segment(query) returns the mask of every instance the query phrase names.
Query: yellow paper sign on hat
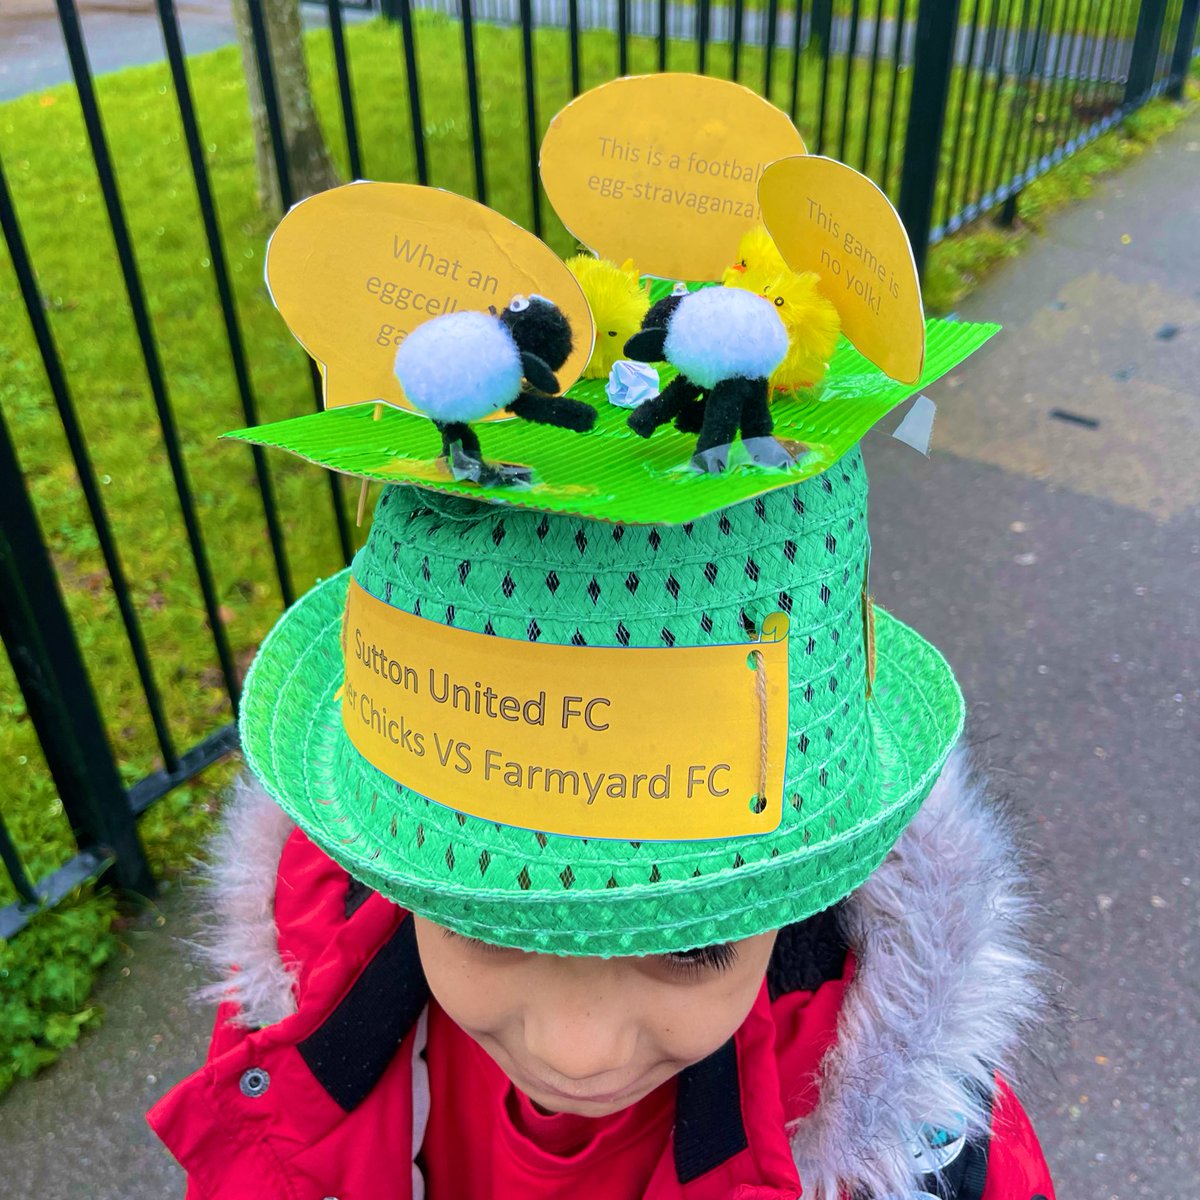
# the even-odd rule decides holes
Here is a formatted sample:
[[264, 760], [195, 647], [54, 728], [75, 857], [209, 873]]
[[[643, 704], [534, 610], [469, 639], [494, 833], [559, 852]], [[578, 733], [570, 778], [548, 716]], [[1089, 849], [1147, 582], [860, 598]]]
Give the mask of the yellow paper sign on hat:
[[559, 112], [551, 123], [541, 146], [540, 175], [553, 208], [573, 235], [599, 255], [619, 263], [631, 257], [645, 273], [671, 279], [716, 280], [733, 260], [739, 237], [760, 221], [757, 187], [765, 168], [777, 158], [805, 153], [804, 142], [786, 114], [742, 85], [697, 74], [667, 74], [621, 78], [585, 93]]
[[845, 334], [858, 350], [891, 378], [910, 384], [921, 378], [925, 348], [925, 326], [920, 288], [911, 246], [900, 218], [882, 191], [867, 177], [835, 160], [817, 156], [790, 157], [767, 167], [758, 186], [763, 220], [784, 259], [795, 272], [817, 272], [824, 293], [838, 310]]
[[358, 182], [317, 194], [292, 208], [274, 232], [266, 252], [266, 278], [271, 295], [294, 336], [323, 368], [326, 408], [378, 400], [408, 408], [392, 368], [397, 347], [416, 326], [439, 315], [466, 310], [503, 309], [515, 295], [541, 295], [557, 304], [570, 322], [574, 337], [573, 351], [556, 377], [564, 390], [579, 377], [591, 353], [594, 329], [587, 304], [572, 274], [546, 244], [493, 210], [451, 192], [408, 184]]

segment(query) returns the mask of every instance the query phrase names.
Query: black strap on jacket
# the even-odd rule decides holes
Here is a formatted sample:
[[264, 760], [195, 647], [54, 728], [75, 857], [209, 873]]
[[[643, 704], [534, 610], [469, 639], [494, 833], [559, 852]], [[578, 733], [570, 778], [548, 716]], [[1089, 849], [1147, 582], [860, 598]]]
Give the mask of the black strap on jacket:
[[[678, 1077], [674, 1142], [675, 1170], [680, 1184], [686, 1184], [719, 1167], [747, 1147], [735, 1043], [733, 1038], [708, 1058], [684, 1070]], [[772, 1001], [792, 991], [814, 991], [824, 982], [842, 977], [848, 949], [835, 908], [779, 930], [767, 972], [768, 993]]]
[[374, 955], [349, 990], [317, 1030], [298, 1044], [298, 1051], [318, 1082], [344, 1111], [351, 1112], [365, 1099], [383, 1074], [427, 1004], [430, 995], [418, 954], [413, 919], [409, 915]]
[[674, 1158], [678, 1182], [687, 1184], [726, 1162], [748, 1146], [742, 1111], [736, 1044], [732, 1038], [709, 1057], [685, 1069], [678, 1075], [674, 1140]]

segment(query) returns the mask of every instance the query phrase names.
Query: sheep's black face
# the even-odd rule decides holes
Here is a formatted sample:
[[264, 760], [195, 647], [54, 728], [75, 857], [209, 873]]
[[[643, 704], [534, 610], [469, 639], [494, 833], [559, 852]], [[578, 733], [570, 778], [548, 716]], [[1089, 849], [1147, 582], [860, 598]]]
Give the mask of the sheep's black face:
[[566, 317], [556, 305], [540, 297], [531, 297], [519, 310], [510, 305], [501, 313], [500, 319], [508, 328], [515, 343], [521, 351], [537, 355], [554, 371], [559, 370], [570, 355], [573, 343], [570, 325]]
[[661, 299], [651, 306], [642, 321], [642, 329], [666, 328], [675, 310], [684, 297], [680, 295], [672, 294]]

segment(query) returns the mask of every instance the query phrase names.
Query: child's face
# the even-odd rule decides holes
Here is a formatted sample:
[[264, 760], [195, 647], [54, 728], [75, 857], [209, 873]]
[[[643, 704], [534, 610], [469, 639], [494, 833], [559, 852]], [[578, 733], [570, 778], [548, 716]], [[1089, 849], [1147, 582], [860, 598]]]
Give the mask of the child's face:
[[518, 1088], [543, 1110], [597, 1117], [623, 1109], [724, 1044], [744, 1021], [760, 988], [776, 936], [774, 932], [684, 955], [604, 959], [557, 956], [496, 947], [462, 937], [418, 916], [415, 926], [421, 960], [433, 996], [450, 1017], [485, 1049]]

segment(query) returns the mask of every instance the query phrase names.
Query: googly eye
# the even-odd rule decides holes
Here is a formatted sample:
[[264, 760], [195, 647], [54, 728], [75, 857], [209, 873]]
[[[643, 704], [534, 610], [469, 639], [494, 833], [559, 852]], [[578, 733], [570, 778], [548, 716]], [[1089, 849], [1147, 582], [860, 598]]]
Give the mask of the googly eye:
[[677, 282], [674, 286], [672, 292], [672, 296], [684, 296], [688, 294], [688, 290], [687, 285], [683, 282]]
[[508, 305], [508, 310], [515, 313], [524, 311], [530, 307], [530, 301], [527, 297], [518, 294], [512, 298]]
[[774, 298], [774, 303], [776, 307], [782, 307], [784, 304], [784, 299], [781, 295]]

